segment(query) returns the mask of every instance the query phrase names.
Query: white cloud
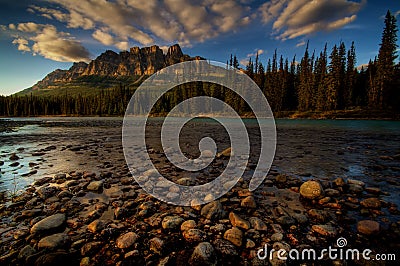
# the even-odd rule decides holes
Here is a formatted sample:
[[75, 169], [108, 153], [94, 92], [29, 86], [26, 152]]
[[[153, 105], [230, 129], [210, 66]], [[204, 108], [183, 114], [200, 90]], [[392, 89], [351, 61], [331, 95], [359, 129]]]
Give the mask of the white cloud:
[[105, 32], [101, 30], [96, 30], [92, 35], [92, 37], [100, 42], [105, 45], [110, 45], [114, 44], [114, 40], [113, 36], [112, 36], [106, 32]]
[[17, 49], [20, 51], [26, 52], [30, 52], [31, 50], [29, 46], [28, 45], [28, 40], [27, 40], [23, 38], [17, 38], [12, 41], [13, 44], [18, 45]]
[[56, 28], [52, 25], [46, 24], [39, 24], [31, 22], [21, 23], [16, 25], [10, 24], [8, 28], [10, 35], [15, 39], [11, 42], [16, 45], [18, 50], [26, 52], [30, 52], [34, 55], [40, 55], [51, 60], [63, 62], [90, 61], [89, 52], [77, 41], [67, 33], [63, 32], [58, 32]]
[[317, 1], [301, 0], [273, 0], [262, 5], [259, 9], [262, 20], [265, 24], [273, 20], [273, 26], [274, 34], [277, 39], [285, 40], [308, 35], [321, 31], [329, 31], [341, 28], [355, 20], [357, 12], [362, 8], [366, 1], [356, 2], [345, 0], [321, 0]]
[[[47, 0], [53, 4], [53, 8], [46, 8], [34, 5], [30, 6], [30, 10], [40, 15], [66, 23], [67, 27], [91, 30], [93, 38], [107, 45], [112, 45], [119, 48], [124, 47], [131, 42], [146, 45], [157, 43], [161, 45], [165, 45], [177, 42], [184, 46], [190, 46], [195, 42], [202, 42], [226, 32], [230, 32], [249, 24], [254, 17], [254, 13], [247, 5], [248, 1], [220, 0], [196, 0], [192, 1], [180, 0], [128, 0], [102, 1], [90, 0], [86, 1], [76, 0]], [[110, 37], [114, 38], [112, 44]], [[107, 31], [101, 30], [106, 27]]]

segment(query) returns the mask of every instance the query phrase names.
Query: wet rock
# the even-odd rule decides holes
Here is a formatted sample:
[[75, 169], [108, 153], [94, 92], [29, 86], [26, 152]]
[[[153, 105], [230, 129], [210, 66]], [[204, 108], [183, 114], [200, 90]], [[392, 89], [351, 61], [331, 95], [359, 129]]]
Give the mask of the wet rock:
[[357, 180], [353, 179], [348, 179], [347, 182], [348, 184], [352, 184], [363, 187], [365, 186], [365, 183], [362, 181]]
[[183, 236], [187, 242], [192, 243], [201, 242], [206, 240], [206, 234], [204, 231], [197, 229], [190, 229], [183, 232]]
[[365, 191], [371, 194], [377, 195], [381, 194], [381, 190], [380, 188], [372, 187], [368, 187], [364, 189], [366, 190]]
[[251, 217], [249, 220], [250, 223], [252, 228], [259, 231], [267, 231], [267, 225], [260, 219], [256, 217]]
[[335, 237], [337, 234], [338, 233], [336, 228], [333, 226], [329, 224], [325, 224], [327, 225], [313, 225], [312, 228], [313, 231], [323, 236], [331, 237]]
[[151, 239], [150, 238], [149, 245], [150, 250], [157, 254], [162, 255], [164, 249], [164, 245], [165, 245], [164, 241], [157, 237], [155, 237]]
[[193, 220], [188, 220], [184, 222], [181, 225], [181, 231], [185, 231], [191, 229], [195, 229], [196, 227], [196, 222]]
[[300, 188], [300, 193], [302, 197], [309, 199], [314, 199], [318, 198], [323, 195], [323, 189], [321, 185], [318, 181], [307, 181], [301, 185]]
[[63, 233], [57, 233], [59, 234], [54, 234], [43, 238], [39, 241], [38, 246], [39, 249], [45, 249], [43, 248], [49, 249], [53, 249], [60, 248], [64, 247], [67, 243], [69, 239], [67, 235]]
[[380, 225], [378, 222], [371, 220], [362, 220], [357, 223], [357, 228], [358, 232], [367, 235], [375, 235], [379, 233], [380, 231]]
[[128, 232], [128, 233], [121, 235], [116, 241], [116, 246], [121, 249], [129, 248], [130, 247], [135, 243], [138, 238], [138, 236], [136, 233], [132, 232]]
[[162, 222], [162, 228], [168, 230], [173, 230], [179, 228], [179, 226], [183, 223], [184, 219], [180, 217], [175, 215], [176, 216], [168, 216], [164, 217], [163, 221]]
[[53, 178], [51, 177], [42, 177], [44, 178], [37, 179], [34, 183], [35, 186], [41, 186], [52, 181]]
[[232, 228], [227, 230], [224, 234], [224, 239], [228, 240], [229, 241], [236, 246], [240, 247], [242, 244], [243, 233], [242, 232], [239, 228], [235, 227]]
[[58, 192], [58, 188], [53, 186], [48, 186], [46, 187], [42, 187], [37, 190], [38, 195], [43, 199], [45, 199], [49, 198], [53, 196]]
[[88, 230], [93, 233], [97, 233], [104, 229], [106, 225], [106, 221], [102, 220], [96, 220], [92, 222], [87, 226], [87, 228]]
[[348, 186], [348, 190], [350, 193], [354, 193], [358, 194], [363, 192], [364, 190], [365, 189], [361, 186], [356, 184], [349, 184]]
[[380, 209], [381, 207], [381, 201], [377, 198], [369, 198], [362, 200], [360, 203], [360, 205], [366, 208], [373, 209]]
[[72, 198], [73, 196], [74, 195], [70, 192], [66, 190], [64, 190], [60, 192], [57, 194], [57, 197], [61, 199], [64, 198]]
[[338, 190], [334, 189], [325, 189], [324, 191], [326, 196], [331, 197], [336, 197], [340, 195], [340, 192]]
[[14, 162], [9, 165], [11, 167], [15, 167], [19, 165], [21, 163], [18, 162]]
[[95, 242], [91, 242], [84, 244], [81, 248], [81, 254], [83, 257], [90, 256], [94, 255], [101, 247], [102, 246], [102, 242], [97, 241]]
[[74, 265], [75, 263], [73, 257], [69, 254], [65, 252], [57, 251], [57, 252], [45, 254], [41, 256], [36, 260], [34, 265], [37, 266], [45, 266], [54, 265], [61, 266]]
[[61, 228], [65, 225], [66, 219], [66, 218], [65, 214], [64, 214], [58, 213], [60, 214], [55, 214], [51, 216], [45, 218], [33, 225], [30, 231], [32, 235], [39, 234], [47, 234], [55, 231]]
[[14, 153], [9, 157], [9, 160], [13, 161], [21, 159], [19, 157], [19, 156]]
[[308, 219], [306, 215], [300, 213], [296, 213], [291, 216], [300, 224], [303, 224], [308, 222]]
[[21, 260], [25, 261], [28, 257], [36, 253], [36, 251], [32, 246], [28, 245], [24, 246], [19, 252], [18, 255], [18, 259]]
[[25, 217], [34, 217], [39, 215], [43, 212], [42, 211], [41, 209], [34, 209], [30, 210], [23, 210], [21, 213], [22, 216]]
[[201, 210], [201, 215], [206, 218], [210, 220], [215, 220], [222, 219], [224, 215], [224, 211], [222, 205], [219, 201], [214, 201], [205, 205]]
[[217, 259], [214, 248], [209, 242], [202, 242], [197, 245], [194, 250], [190, 258], [189, 263], [192, 265], [216, 265], [217, 263]]
[[229, 215], [229, 219], [232, 225], [232, 226], [240, 228], [247, 230], [250, 228], [250, 223], [244, 219], [240, 217], [240, 216], [233, 212], [232, 211]]
[[251, 208], [253, 209], [257, 207], [256, 202], [253, 196], [249, 196], [245, 198], [241, 201], [241, 206], [247, 208]]
[[346, 185], [346, 183], [343, 178], [340, 177], [338, 178], [333, 181], [336, 186], [338, 187], [342, 187]]
[[94, 181], [90, 182], [88, 186], [87, 187], [88, 190], [93, 191], [99, 191], [103, 189], [103, 183], [105, 183], [101, 180], [97, 181]]

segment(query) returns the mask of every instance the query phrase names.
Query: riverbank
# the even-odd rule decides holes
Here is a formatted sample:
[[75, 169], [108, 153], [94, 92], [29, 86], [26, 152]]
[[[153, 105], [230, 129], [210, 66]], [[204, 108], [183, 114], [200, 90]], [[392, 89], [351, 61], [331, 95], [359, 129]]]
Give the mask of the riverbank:
[[[257, 136], [256, 124], [247, 121], [253, 150], [244, 176], [232, 190], [215, 202], [200, 206], [180, 207], [164, 203], [148, 195], [135, 182], [126, 165], [121, 144], [121, 118], [50, 118], [41, 120], [40, 124], [34, 119], [27, 125], [0, 136], [1, 143], [2, 181], [24, 173], [37, 172], [17, 180], [33, 183], [17, 195], [12, 202], [2, 203], [0, 209], [0, 265], [47, 265], [51, 262], [60, 265], [184, 265], [268, 265], [266, 260], [257, 259], [257, 252], [267, 244], [268, 249], [302, 250], [309, 249], [337, 248], [339, 238], [346, 238], [346, 248], [371, 249], [371, 258], [378, 254], [397, 254], [400, 246], [400, 219], [398, 207], [400, 186], [400, 155], [398, 123], [391, 121], [277, 120], [278, 145], [273, 166], [264, 183], [253, 194], [247, 189], [251, 171], [257, 162], [257, 157], [252, 157], [260, 143], [254, 140]], [[189, 185], [215, 178], [226, 165], [228, 158], [217, 158], [206, 171], [194, 176], [167, 165], [156, 138], [159, 134], [159, 118], [150, 119], [148, 144], [150, 156], [160, 171], [177, 183]], [[222, 149], [228, 147], [227, 137], [220, 128], [200, 119], [184, 128], [181, 137], [185, 154], [196, 150], [198, 127], [205, 129]], [[376, 265], [376, 261], [357, 260], [339, 261], [326, 259], [322, 261], [304, 261], [308, 264], [321, 265]], [[283, 265], [276, 252], [272, 259], [272, 265]], [[289, 260], [286, 264], [297, 265], [299, 261]], [[16, 162], [20, 165], [15, 167], [9, 166]], [[315, 180], [317, 184], [306, 181]]]
[[[339, 247], [363, 250], [370, 249], [368, 256], [372, 260], [381, 254], [399, 256], [400, 222], [391, 222], [385, 219], [385, 211], [399, 217], [398, 207], [380, 198], [386, 192], [374, 187], [367, 187], [363, 181], [339, 178], [331, 182], [310, 181], [304, 182], [294, 176], [272, 172], [261, 187], [253, 193], [247, 190], [248, 182], [242, 179], [231, 191], [221, 198], [203, 206], [178, 207], [161, 202], [145, 193], [128, 174], [120, 175], [111, 171], [107, 174], [99, 176], [93, 173], [81, 172], [60, 173], [51, 177], [40, 178], [22, 194], [14, 198], [12, 203], [0, 208], [1, 217], [0, 232], [1, 237], [0, 264], [5, 265], [187, 265], [266, 265], [268, 260], [272, 265], [284, 265], [277, 252], [271, 253], [273, 257], [262, 260], [256, 254], [267, 245], [269, 249], [297, 250], [314, 249], [319, 253], [324, 248]], [[347, 265], [340, 259], [331, 260], [326, 258], [319, 260], [304, 260], [315, 265]], [[359, 265], [374, 265], [364, 258], [347, 260], [347, 263]], [[295, 259], [289, 259], [287, 263], [299, 264]], [[184, 184], [188, 180], [178, 179], [178, 183]], [[338, 238], [347, 243], [339, 245]]]

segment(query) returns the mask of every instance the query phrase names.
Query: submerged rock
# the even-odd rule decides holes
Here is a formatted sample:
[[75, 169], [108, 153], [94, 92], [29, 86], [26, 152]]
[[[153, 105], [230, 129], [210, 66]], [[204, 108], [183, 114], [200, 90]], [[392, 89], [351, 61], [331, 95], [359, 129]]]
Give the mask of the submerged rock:
[[358, 232], [367, 235], [375, 235], [379, 233], [380, 231], [380, 225], [378, 222], [371, 220], [362, 220], [357, 223], [357, 228]]

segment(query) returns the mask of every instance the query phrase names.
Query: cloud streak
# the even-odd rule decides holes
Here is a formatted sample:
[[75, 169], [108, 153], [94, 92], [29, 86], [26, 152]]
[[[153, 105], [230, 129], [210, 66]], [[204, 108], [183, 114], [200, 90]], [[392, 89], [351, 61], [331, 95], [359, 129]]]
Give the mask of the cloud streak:
[[321, 0], [317, 1], [301, 0], [273, 0], [261, 6], [260, 9], [262, 21], [266, 23], [273, 21], [272, 26], [275, 38], [282, 40], [293, 39], [301, 36], [305, 36], [322, 31], [332, 31], [343, 27], [352, 22], [357, 18], [356, 13], [362, 8], [366, 1], [356, 2], [345, 0]]
[[24, 52], [29, 52], [35, 55], [40, 55], [48, 59], [61, 62], [90, 61], [90, 54], [82, 45], [67, 33], [58, 31], [53, 25], [45, 24], [39, 24], [32, 22], [26, 22], [28, 23], [10, 24], [7, 30], [14, 39], [12, 43], [17, 46], [17, 49]]

